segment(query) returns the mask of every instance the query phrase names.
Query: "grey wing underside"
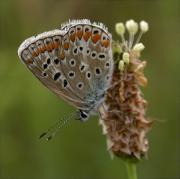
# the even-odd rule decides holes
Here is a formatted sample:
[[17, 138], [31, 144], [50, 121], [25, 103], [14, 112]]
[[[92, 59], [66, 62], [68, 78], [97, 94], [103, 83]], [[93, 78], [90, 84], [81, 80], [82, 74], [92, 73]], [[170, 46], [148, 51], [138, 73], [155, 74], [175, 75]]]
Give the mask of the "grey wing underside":
[[[46, 33], [40, 34], [40, 35], [36, 37], [32, 37], [26, 40], [19, 48], [18, 53], [20, 57], [23, 62], [27, 67], [40, 81], [42, 83], [49, 89], [59, 97], [64, 99], [66, 101], [72, 105], [77, 107], [81, 109], [86, 108], [85, 106], [85, 102], [74, 93], [74, 91], [69, 84], [66, 77], [64, 72], [62, 70], [63, 63], [62, 62], [63, 60], [66, 61], [64, 52], [62, 48], [63, 32], [59, 30], [55, 30], [54, 32], [52, 31]], [[54, 45], [54, 49], [49, 47], [48, 44], [51, 44], [50, 43]], [[60, 77], [57, 76], [56, 75], [60, 73]], [[57, 64], [54, 63], [56, 62]]]

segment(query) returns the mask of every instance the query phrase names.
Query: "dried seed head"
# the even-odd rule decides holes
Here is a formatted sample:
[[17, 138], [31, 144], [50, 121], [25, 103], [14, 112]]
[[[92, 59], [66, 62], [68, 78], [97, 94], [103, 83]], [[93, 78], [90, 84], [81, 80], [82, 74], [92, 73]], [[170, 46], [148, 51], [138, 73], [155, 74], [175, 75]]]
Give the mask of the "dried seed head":
[[[143, 97], [140, 87], [147, 85], [147, 80], [145, 76], [143, 71], [146, 65], [146, 62], [139, 59], [140, 51], [144, 49], [144, 45], [140, 43], [134, 45], [134, 47], [129, 49], [123, 41], [120, 43], [118, 42], [114, 43], [115, 47], [121, 46], [122, 52], [118, 54], [114, 55], [114, 61], [117, 62], [114, 68], [114, 71], [112, 76], [111, 87], [107, 92], [104, 103], [99, 109], [101, 116], [100, 122], [102, 126], [103, 130], [103, 134], [107, 135], [107, 147], [110, 152], [122, 158], [128, 158], [132, 159], [139, 160], [146, 155], [149, 147], [148, 142], [146, 135], [150, 128], [151, 128], [152, 122], [146, 118], [145, 111], [146, 113], [147, 101]], [[126, 27], [129, 31], [132, 27], [134, 23], [132, 20], [126, 23]]]

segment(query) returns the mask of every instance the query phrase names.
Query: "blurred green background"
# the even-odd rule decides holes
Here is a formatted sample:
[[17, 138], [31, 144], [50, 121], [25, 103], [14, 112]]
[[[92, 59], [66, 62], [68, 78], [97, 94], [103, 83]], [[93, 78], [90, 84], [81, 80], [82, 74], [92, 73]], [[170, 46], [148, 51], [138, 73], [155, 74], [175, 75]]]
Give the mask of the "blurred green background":
[[154, 125], [148, 136], [150, 143], [150, 147], [148, 160], [144, 160], [138, 164], [138, 174], [140, 179], [176, 179], [180, 177], [180, 139], [179, 124], [180, 109], [180, 69], [180, 1], [137, 0], [131, 1], [119, 0], [91, 0], [87, 1], [79, 0], [31, 0], [27, 1], [19, 0], [1, 0], [0, 3], [0, 179], [72, 179], [76, 178], [81, 179], [125, 179], [126, 175], [124, 164], [120, 159], [116, 158], [112, 161], [109, 154], [106, 149], [106, 138], [102, 134], [101, 128], [98, 124], [98, 117], [91, 118], [88, 122], [82, 124], [78, 121], [73, 121], [64, 127], [54, 139], [49, 142], [38, 140], [38, 135], [45, 129], [52, 125], [56, 120], [65, 115], [74, 109], [51, 93], [44, 87], [39, 82], [25, 67], [18, 58], [17, 53], [18, 46], [26, 37], [59, 27], [61, 23], [69, 19], [86, 18], [104, 23], [109, 27], [109, 31], [112, 32], [114, 40], [119, 38], [115, 35], [114, 27], [115, 23], [121, 21], [125, 21], [132, 18], [137, 21], [144, 20], [148, 21], [150, 26], [150, 31], [144, 35], [142, 40], [146, 47], [141, 57], [148, 62], [145, 73], [149, 80], [149, 84], [147, 88], [143, 90], [145, 97], [148, 101], [149, 105], [147, 112], [148, 116], [159, 119]]

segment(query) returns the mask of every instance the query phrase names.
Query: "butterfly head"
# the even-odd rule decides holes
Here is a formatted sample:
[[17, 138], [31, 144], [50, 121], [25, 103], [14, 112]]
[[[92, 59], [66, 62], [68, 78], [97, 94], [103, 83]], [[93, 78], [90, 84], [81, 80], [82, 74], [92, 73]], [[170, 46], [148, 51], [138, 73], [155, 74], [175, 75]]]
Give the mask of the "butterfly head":
[[83, 122], [87, 121], [89, 117], [89, 112], [81, 110], [79, 110], [79, 120]]

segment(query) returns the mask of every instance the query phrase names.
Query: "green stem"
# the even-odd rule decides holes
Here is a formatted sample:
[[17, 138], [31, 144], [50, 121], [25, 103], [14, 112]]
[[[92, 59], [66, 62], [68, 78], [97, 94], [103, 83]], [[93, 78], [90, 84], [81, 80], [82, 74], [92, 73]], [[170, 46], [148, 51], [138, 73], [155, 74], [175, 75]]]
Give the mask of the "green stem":
[[126, 161], [126, 166], [128, 177], [128, 179], [137, 179], [137, 173], [136, 168], [136, 164], [132, 162], [128, 161]]

